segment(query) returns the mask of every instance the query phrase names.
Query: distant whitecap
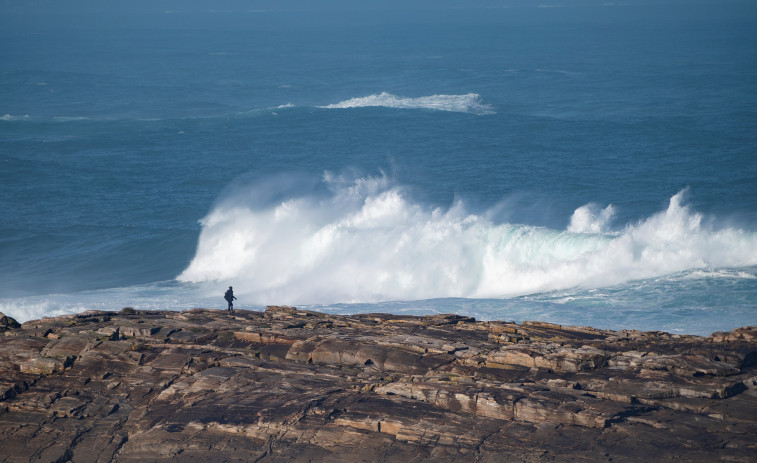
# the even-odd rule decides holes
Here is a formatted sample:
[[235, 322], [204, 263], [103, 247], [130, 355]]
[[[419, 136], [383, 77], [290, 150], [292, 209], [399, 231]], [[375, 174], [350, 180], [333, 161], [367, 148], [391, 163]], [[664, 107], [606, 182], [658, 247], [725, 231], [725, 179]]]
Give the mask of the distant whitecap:
[[2, 116], [0, 116], [0, 120], [5, 121], [16, 121], [29, 120], [31, 116], [27, 115], [19, 116], [15, 116], [10, 114], [6, 114]]
[[480, 95], [473, 93], [461, 95], [448, 95], [440, 94], [414, 98], [397, 96], [386, 92], [362, 97], [353, 98], [337, 103], [320, 107], [327, 109], [339, 109], [373, 107], [383, 107], [401, 109], [425, 109], [476, 114], [480, 115], [487, 114], [494, 114], [492, 106], [482, 102]]

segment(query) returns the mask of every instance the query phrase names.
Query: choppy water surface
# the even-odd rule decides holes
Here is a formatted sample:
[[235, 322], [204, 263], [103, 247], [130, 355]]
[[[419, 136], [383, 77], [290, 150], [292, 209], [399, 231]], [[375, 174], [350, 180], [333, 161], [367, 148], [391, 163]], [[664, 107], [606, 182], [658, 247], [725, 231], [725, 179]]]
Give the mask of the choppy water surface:
[[497, 9], [388, 6], [380, 11], [271, 8], [265, 11], [146, 10], [111, 28], [98, 27], [97, 11], [68, 27], [5, 5], [0, 68], [0, 311], [22, 320], [89, 309], [223, 307], [223, 290], [233, 284], [241, 307], [259, 309], [268, 304], [289, 304], [332, 312], [381, 311], [419, 314], [453, 312], [485, 319], [541, 320], [596, 327], [650, 329], [703, 334], [757, 323], [757, 55], [757, 21], [748, 2], [689, 7], [632, 5]]

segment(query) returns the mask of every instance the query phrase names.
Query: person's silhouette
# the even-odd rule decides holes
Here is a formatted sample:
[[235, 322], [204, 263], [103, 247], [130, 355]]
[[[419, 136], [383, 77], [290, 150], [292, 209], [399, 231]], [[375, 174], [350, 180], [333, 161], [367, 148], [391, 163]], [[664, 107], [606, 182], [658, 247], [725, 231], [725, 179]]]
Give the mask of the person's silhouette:
[[233, 289], [230, 285], [228, 289], [225, 293], [224, 298], [228, 303], [228, 306], [227, 311], [233, 311], [233, 300], [238, 299], [234, 296], [233, 291]]

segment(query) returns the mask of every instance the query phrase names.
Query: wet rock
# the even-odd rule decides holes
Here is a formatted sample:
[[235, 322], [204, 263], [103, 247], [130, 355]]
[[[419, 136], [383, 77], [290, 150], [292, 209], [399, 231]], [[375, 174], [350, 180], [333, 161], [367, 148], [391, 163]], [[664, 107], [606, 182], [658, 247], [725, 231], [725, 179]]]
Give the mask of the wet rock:
[[482, 322], [452, 314], [419, 317], [378, 314], [335, 316], [273, 305], [263, 312], [195, 310], [180, 312], [97, 311], [27, 322], [20, 326], [0, 317], [0, 461], [513, 461], [664, 461], [669, 459], [751, 461], [757, 450], [752, 439], [757, 432], [757, 331], [751, 326], [705, 338], [656, 332], [608, 331], [535, 322]]

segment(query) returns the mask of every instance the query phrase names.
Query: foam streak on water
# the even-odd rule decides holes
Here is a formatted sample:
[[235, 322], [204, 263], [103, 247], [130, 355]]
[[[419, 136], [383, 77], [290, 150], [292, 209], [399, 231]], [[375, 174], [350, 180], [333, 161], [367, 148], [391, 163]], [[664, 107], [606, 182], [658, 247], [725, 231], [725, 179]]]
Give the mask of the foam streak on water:
[[472, 93], [460, 95], [434, 95], [414, 98], [402, 97], [383, 92], [382, 93], [361, 97], [352, 98], [338, 103], [322, 106], [327, 109], [338, 109], [372, 107], [383, 107], [401, 109], [425, 109], [476, 114], [494, 114], [490, 105], [482, 103], [481, 98], [478, 94]]
[[610, 233], [594, 233], [607, 228], [612, 209], [608, 207], [593, 214], [579, 208], [568, 230], [555, 230], [519, 224], [493, 222], [484, 214], [471, 214], [460, 201], [445, 209], [430, 209], [412, 201], [403, 191], [384, 177], [359, 179], [349, 184], [324, 176], [332, 192], [325, 198], [313, 194], [281, 195], [284, 199], [268, 205], [255, 204], [256, 186], [242, 189], [224, 199], [204, 220], [196, 257], [178, 279], [185, 282], [233, 281], [255, 300], [297, 304], [308, 303], [365, 302], [461, 297], [466, 298], [491, 298], [510, 297], [574, 288], [598, 288], [695, 269], [757, 266], [757, 233], [734, 228], [717, 226], [686, 206], [683, 192], [672, 197], [666, 210]]

